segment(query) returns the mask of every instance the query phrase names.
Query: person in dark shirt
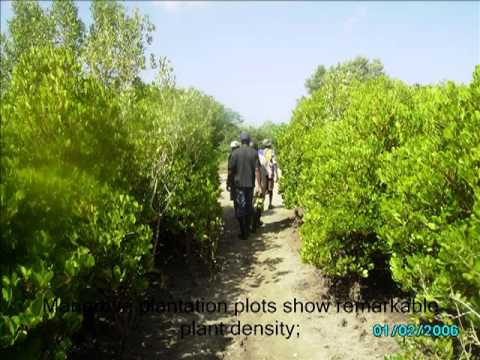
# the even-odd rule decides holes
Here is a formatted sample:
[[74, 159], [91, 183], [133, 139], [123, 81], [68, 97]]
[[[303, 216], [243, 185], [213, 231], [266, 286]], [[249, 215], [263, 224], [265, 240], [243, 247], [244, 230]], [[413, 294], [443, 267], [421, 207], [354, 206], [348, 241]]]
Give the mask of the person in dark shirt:
[[248, 238], [253, 215], [253, 192], [255, 187], [256, 191], [260, 191], [260, 164], [258, 154], [256, 150], [249, 146], [250, 138], [247, 133], [243, 132], [240, 135], [241, 146], [233, 152], [228, 165], [229, 177], [232, 177], [235, 188], [234, 202], [235, 206], [235, 213], [240, 225], [240, 236], [243, 240]]

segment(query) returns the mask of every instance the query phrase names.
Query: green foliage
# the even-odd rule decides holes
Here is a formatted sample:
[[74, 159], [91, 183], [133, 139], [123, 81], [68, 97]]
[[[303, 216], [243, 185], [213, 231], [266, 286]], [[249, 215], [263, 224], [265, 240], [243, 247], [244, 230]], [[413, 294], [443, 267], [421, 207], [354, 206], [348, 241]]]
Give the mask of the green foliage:
[[[401, 115], [404, 105], [401, 101], [408, 96], [408, 88], [383, 77], [366, 83], [355, 82], [337, 90], [336, 104], [332, 107], [328, 106], [330, 92], [328, 84], [300, 105], [294, 121], [300, 117], [299, 124], [292, 125], [295, 136], [287, 132], [282, 144], [288, 144], [289, 152], [281, 147], [280, 158], [284, 176], [282, 183], [288, 204], [302, 206], [306, 212], [301, 232], [304, 242], [302, 253], [305, 259], [324, 268], [330, 273], [337, 275], [355, 273], [364, 276], [373, 268], [372, 259], [375, 254], [385, 252], [385, 242], [377, 237], [375, 231], [379, 224], [379, 203], [382, 187], [376, 173], [380, 161], [379, 156], [392, 145], [395, 129], [395, 122]], [[294, 185], [294, 191], [290, 190], [289, 184]]]
[[224, 118], [219, 124], [217, 131], [217, 136], [220, 141], [220, 149], [223, 154], [229, 153], [230, 149], [230, 145], [231, 141], [238, 139], [241, 129], [243, 126], [243, 120], [239, 114], [229, 109], [225, 109], [224, 114]]
[[278, 141], [278, 145], [281, 150], [278, 154], [279, 161], [282, 165], [281, 167], [283, 176], [280, 181], [280, 185], [283, 190], [283, 199], [288, 207], [300, 206], [299, 200], [297, 195], [305, 193], [304, 187], [309, 180], [306, 176], [302, 174], [302, 169], [308, 169], [315, 158], [312, 153], [314, 144], [311, 141], [317, 141], [317, 137], [313, 133], [314, 130], [323, 127], [324, 124], [336, 121], [340, 119], [349, 101], [349, 87], [344, 84], [338, 82], [336, 78], [331, 78], [318, 92], [307, 98], [303, 98], [298, 104], [293, 113], [292, 120], [286, 129], [280, 132]]
[[306, 79], [305, 83], [305, 87], [310, 94], [311, 94], [317, 90], [321, 87], [325, 76], [327, 72], [327, 68], [323, 65], [318, 65], [311, 77]]
[[54, 44], [64, 46], [76, 52], [78, 52], [81, 48], [85, 32], [85, 26], [78, 16], [78, 12], [74, 4], [73, 0], [55, 0], [52, 5], [50, 16], [53, 23], [55, 33], [54, 34]]
[[[279, 134], [285, 126], [284, 124], [277, 124], [270, 121], [266, 121], [257, 127], [244, 127], [243, 130], [247, 131], [250, 135], [257, 143], [261, 143], [265, 139], [270, 139], [274, 147], [275, 147], [277, 143], [277, 139]], [[238, 139], [238, 133], [236, 137]]]
[[141, 16], [136, 9], [131, 16], [127, 14], [123, 5], [113, 1], [92, 1], [91, 8], [93, 23], [85, 40], [85, 45], [83, 49], [83, 58], [90, 72], [107, 84], [113, 84], [117, 87], [129, 87], [137, 77], [140, 71], [146, 67], [145, 51], [146, 45], [151, 43], [152, 39], [150, 34], [155, 29], [146, 16]]
[[0, 60], [1, 65], [0, 86], [0, 90], [3, 95], [9, 82], [14, 65], [18, 62], [22, 55], [33, 48], [51, 45], [68, 47], [78, 55], [83, 41], [85, 26], [78, 17], [78, 12], [72, 0], [54, 0], [50, 11], [42, 9], [37, 1], [31, 0], [20, 0], [12, 3], [13, 16], [9, 23], [9, 37], [2, 33], [0, 36]]
[[444, 311], [434, 319], [448, 324], [455, 316], [465, 331], [458, 341], [447, 340], [409, 344], [419, 355], [426, 347], [425, 358], [434, 353], [466, 354], [465, 360], [479, 349], [478, 336], [479, 320], [480, 276], [478, 255], [480, 251], [479, 225], [480, 123], [480, 66], [477, 66], [471, 86], [462, 86], [449, 83], [437, 86], [409, 86], [380, 76], [368, 81], [326, 76], [321, 87], [309, 97], [300, 101], [288, 127], [279, 138], [279, 160], [283, 175], [281, 185], [286, 206], [304, 208], [304, 222], [301, 228], [303, 258], [325, 270], [326, 274], [368, 276], [377, 255], [389, 258], [393, 278], [404, 290], [414, 293], [418, 299], [436, 300]]
[[277, 124], [270, 121], [266, 121], [259, 126], [254, 126], [245, 124], [239, 114], [229, 110], [223, 112], [224, 116], [219, 120], [216, 132], [219, 141], [221, 153], [223, 154], [225, 161], [230, 151], [230, 143], [235, 140], [240, 141], [239, 136], [241, 131], [244, 131], [248, 133], [253, 142], [261, 146], [261, 142], [266, 139], [270, 139], [275, 149], [279, 135], [286, 126], [285, 124]]
[[384, 75], [383, 66], [379, 59], [370, 60], [362, 56], [358, 56], [354, 59], [343, 63], [340, 63], [327, 69], [322, 65], [318, 66], [312, 76], [305, 81], [305, 86], [309, 93], [311, 94], [320, 89], [324, 84], [328, 82], [330, 77], [336, 77], [340, 76], [349, 81], [353, 80], [366, 81]]
[[[96, 301], [106, 294], [132, 296], [145, 286], [138, 280], [151, 265], [151, 230], [138, 222], [141, 205], [122, 190], [125, 186], [121, 174], [127, 172], [122, 167], [132, 147], [125, 142], [115, 95], [96, 80], [82, 77], [71, 50], [48, 47], [34, 49], [24, 54], [15, 68], [8, 91], [2, 104], [2, 151], [1, 216], [2, 233], [0, 237], [2, 286], [2, 330], [1, 347], [21, 344], [34, 328], [46, 329], [63, 315], [43, 312], [43, 301], [50, 301], [57, 297], [66, 302], [78, 302]], [[70, 328], [67, 322], [59, 338], [67, 336], [79, 326], [75, 321]], [[135, 241], [124, 236], [132, 232], [137, 234]], [[42, 336], [41, 340], [51, 346], [56, 343]], [[118, 268], [119, 276], [112, 276], [113, 268]], [[96, 284], [92, 289], [88, 284]]]
[[173, 234], [190, 233], [200, 242], [205, 259], [211, 261], [220, 227], [221, 210], [217, 200], [219, 195], [218, 160], [215, 132], [219, 121], [224, 117], [221, 106], [213, 99], [196, 90], [181, 90], [166, 87], [148, 86], [138, 105], [136, 117], [140, 123], [139, 133], [135, 136], [137, 140], [136, 145], [137, 162], [141, 168], [146, 180], [152, 187], [148, 200], [152, 205], [152, 210], [166, 222], [170, 224], [169, 229]]
[[[409, 127], [402, 127], [403, 141], [392, 152], [385, 154], [383, 164], [379, 174], [387, 190], [382, 201], [383, 223], [377, 231], [389, 244], [392, 254], [390, 263], [393, 277], [405, 290], [414, 291], [418, 297], [437, 301], [447, 312], [441, 315], [439, 320], [447, 322], [453, 316], [463, 314], [460, 319], [464, 326], [460, 340], [464, 348], [476, 345], [478, 353], [480, 345], [473, 335], [480, 326], [480, 316], [473, 311], [480, 308], [480, 201], [480, 98], [480, 66], [478, 66], [471, 87], [456, 86], [450, 82], [438, 88], [426, 89], [419, 94], [419, 104], [423, 104], [421, 117], [413, 120]], [[469, 359], [469, 351], [462, 350], [462, 358]]]
[[49, 44], [53, 38], [54, 30], [47, 12], [41, 8], [37, 1], [31, 1], [21, 0], [12, 2], [13, 17], [9, 23], [10, 37], [12, 42], [11, 55], [13, 61], [17, 61], [22, 55], [33, 47], [42, 46]]

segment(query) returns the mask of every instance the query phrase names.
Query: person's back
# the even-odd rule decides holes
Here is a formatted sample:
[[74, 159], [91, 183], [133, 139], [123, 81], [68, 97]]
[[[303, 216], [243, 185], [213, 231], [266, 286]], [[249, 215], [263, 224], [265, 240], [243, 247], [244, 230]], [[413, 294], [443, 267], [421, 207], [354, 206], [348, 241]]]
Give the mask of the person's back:
[[272, 202], [273, 196], [273, 191], [275, 178], [278, 182], [277, 163], [276, 165], [275, 153], [271, 147], [272, 145], [271, 140], [265, 139], [263, 143], [265, 147], [263, 154], [265, 165], [267, 169], [268, 174], [267, 185], [267, 191], [269, 195], [269, 209], [273, 208]]
[[264, 152], [265, 162], [265, 167], [268, 173], [268, 177], [271, 178], [273, 178], [274, 174], [274, 167], [276, 164], [275, 160], [274, 155], [273, 149], [269, 148], [265, 148]]
[[236, 187], [244, 187], [253, 188], [255, 184], [255, 171], [258, 165], [258, 155], [256, 150], [252, 148], [245, 144], [244, 144], [234, 152], [230, 160], [229, 168], [233, 170], [234, 178], [234, 183]]
[[258, 154], [260, 166], [260, 191], [254, 193], [254, 217], [252, 226], [252, 230], [255, 232], [258, 226], [260, 226], [264, 223], [261, 220], [261, 216], [263, 211], [265, 195], [267, 190], [268, 174], [266, 166], [267, 164], [265, 157], [264, 149], [259, 149]]
[[241, 232], [240, 237], [247, 240], [250, 230], [250, 226], [253, 213], [253, 194], [254, 186], [258, 191], [260, 188], [260, 165], [257, 151], [249, 146], [250, 138], [247, 133], [243, 132], [239, 135], [242, 143], [241, 147], [234, 151], [231, 158], [228, 166], [229, 176], [233, 177], [235, 189], [234, 203], [235, 213], [240, 225]]

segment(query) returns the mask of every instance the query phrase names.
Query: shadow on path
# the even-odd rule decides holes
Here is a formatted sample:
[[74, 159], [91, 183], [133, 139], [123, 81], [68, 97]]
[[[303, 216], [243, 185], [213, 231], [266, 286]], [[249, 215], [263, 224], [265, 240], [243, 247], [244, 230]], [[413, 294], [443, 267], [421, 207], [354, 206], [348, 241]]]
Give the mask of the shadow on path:
[[[189, 274], [178, 274], [178, 278], [172, 279], [172, 283], [167, 292], [159, 287], [150, 288], [149, 295], [154, 302], [183, 301], [224, 302], [231, 305], [241, 298], [245, 298], [248, 294], [241, 286], [242, 282], [251, 271], [253, 265], [256, 261], [256, 254], [279, 246], [264, 241], [266, 235], [270, 233], [278, 233], [291, 224], [288, 219], [267, 224], [246, 240], [238, 239], [238, 223], [234, 216], [234, 211], [232, 205], [225, 205], [225, 198], [223, 204], [224, 232], [219, 242], [218, 255], [217, 259], [218, 269], [213, 276], [197, 279], [196, 284], [192, 284]], [[228, 345], [233, 341], [233, 337], [221, 335], [213, 336], [186, 336], [181, 338], [179, 329], [182, 324], [189, 325], [194, 321], [200, 325], [213, 324], [223, 322], [230, 325], [236, 320], [232, 313], [217, 312], [209, 313], [204, 312], [194, 313], [160, 313], [152, 312], [141, 315], [138, 327], [128, 341], [127, 349], [123, 359], [172, 359], [223, 359], [223, 354]], [[282, 258], [273, 258], [265, 261], [261, 264], [273, 269], [281, 262]], [[248, 285], [253, 288], [262, 286], [264, 280], [262, 276], [257, 276]], [[279, 272], [274, 280], [282, 276]]]

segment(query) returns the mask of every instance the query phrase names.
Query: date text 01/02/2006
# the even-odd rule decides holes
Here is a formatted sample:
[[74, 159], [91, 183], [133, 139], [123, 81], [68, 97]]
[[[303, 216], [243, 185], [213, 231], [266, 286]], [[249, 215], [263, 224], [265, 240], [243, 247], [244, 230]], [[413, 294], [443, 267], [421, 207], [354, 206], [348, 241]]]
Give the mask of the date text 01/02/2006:
[[404, 337], [427, 336], [441, 337], [458, 336], [459, 334], [459, 328], [455, 325], [445, 325], [437, 324], [433, 325], [429, 324], [421, 324], [417, 325], [413, 324], [395, 324], [390, 327], [387, 323], [381, 324], [376, 323], [372, 328], [372, 332], [375, 337], [393, 337], [397, 336]]

